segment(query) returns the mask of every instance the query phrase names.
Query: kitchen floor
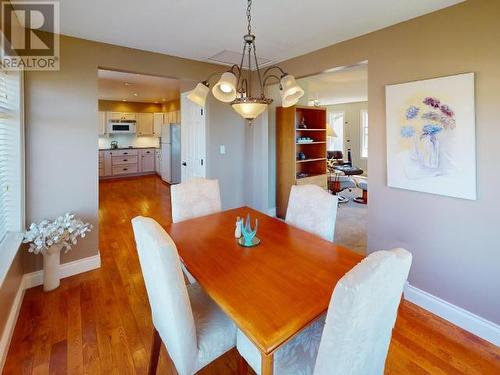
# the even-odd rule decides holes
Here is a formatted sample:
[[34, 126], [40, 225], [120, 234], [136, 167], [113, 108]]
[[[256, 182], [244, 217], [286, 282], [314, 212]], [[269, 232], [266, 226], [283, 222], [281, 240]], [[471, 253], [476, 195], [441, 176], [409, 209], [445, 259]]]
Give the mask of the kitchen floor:
[[[100, 182], [99, 234], [102, 265], [100, 269], [63, 279], [59, 289], [45, 294], [40, 286], [26, 291], [4, 369], [4, 374], [146, 374], [152, 340], [152, 325], [149, 305], [135, 246], [130, 220], [137, 215], [150, 216], [163, 225], [171, 222], [170, 187], [158, 177], [153, 175]], [[406, 301], [402, 301], [386, 365], [386, 374], [500, 374], [500, 349], [421, 309]], [[198, 373], [207, 375], [236, 374], [238, 353], [233, 349]], [[163, 345], [157, 374], [176, 374]]]

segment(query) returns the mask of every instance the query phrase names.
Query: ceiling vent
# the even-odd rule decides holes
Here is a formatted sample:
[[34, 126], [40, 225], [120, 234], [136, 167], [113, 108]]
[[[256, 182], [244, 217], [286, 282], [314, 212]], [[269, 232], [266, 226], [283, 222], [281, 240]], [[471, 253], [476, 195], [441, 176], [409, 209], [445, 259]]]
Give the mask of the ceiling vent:
[[[207, 59], [211, 62], [227, 65], [231, 66], [235, 64], [239, 66], [241, 62], [242, 54], [238, 52], [224, 50]], [[257, 60], [260, 68], [262, 67], [271, 64], [272, 60], [260, 57], [259, 56]], [[248, 68], [248, 61], [244, 61], [243, 66], [244, 68]], [[255, 70], [255, 66], [252, 66], [252, 70]], [[254, 64], [253, 56], [252, 58], [252, 64]]]

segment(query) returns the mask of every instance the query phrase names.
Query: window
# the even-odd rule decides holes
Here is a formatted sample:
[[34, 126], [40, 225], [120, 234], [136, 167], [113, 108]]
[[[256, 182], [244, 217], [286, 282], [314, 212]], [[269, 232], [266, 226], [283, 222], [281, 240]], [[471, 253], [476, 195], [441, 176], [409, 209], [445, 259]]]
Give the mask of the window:
[[366, 110], [361, 110], [360, 113], [360, 128], [361, 140], [360, 155], [363, 159], [368, 157], [368, 111]]
[[23, 209], [24, 196], [23, 161], [23, 138], [22, 115], [22, 97], [21, 93], [22, 83], [22, 72], [12, 71], [5, 71], [0, 67], [0, 244], [5, 240], [9, 232], [21, 232], [23, 229], [23, 222], [24, 218]]
[[343, 151], [344, 139], [344, 112], [334, 111], [328, 113], [328, 125], [332, 127], [334, 132], [334, 136], [327, 136], [327, 151]]

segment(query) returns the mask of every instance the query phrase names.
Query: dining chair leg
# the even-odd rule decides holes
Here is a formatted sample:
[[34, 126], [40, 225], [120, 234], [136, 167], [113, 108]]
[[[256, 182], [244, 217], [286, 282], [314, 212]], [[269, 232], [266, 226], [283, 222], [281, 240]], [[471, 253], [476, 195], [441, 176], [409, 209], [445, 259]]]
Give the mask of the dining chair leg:
[[266, 353], [261, 353], [262, 358], [261, 359], [261, 375], [273, 375], [274, 363], [273, 359], [274, 355], [273, 353], [268, 355], [264, 354]]
[[247, 375], [248, 373], [248, 364], [244, 358], [238, 353], [238, 375]]
[[148, 375], [154, 375], [156, 374], [159, 357], [160, 352], [161, 344], [162, 343], [161, 338], [156, 328], [152, 328], [154, 329], [152, 343], [151, 352], [148, 371]]

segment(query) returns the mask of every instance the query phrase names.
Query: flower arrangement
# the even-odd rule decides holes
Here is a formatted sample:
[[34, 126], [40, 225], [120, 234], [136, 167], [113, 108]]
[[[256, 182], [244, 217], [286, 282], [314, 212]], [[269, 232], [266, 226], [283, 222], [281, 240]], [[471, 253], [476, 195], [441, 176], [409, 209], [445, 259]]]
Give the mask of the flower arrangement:
[[[405, 112], [405, 117], [409, 124], [402, 125], [400, 129], [400, 137], [408, 139], [413, 139], [411, 154], [412, 159], [419, 162], [423, 167], [435, 169], [439, 167], [439, 143], [437, 136], [445, 130], [451, 130], [455, 129], [456, 123], [454, 111], [447, 105], [442, 103], [438, 98], [432, 97], [425, 97], [421, 103], [421, 107], [414, 105], [410, 105]], [[417, 128], [414, 124], [419, 124], [415, 121], [423, 121], [423, 126]], [[418, 140], [422, 142], [420, 145]]]
[[54, 221], [44, 220], [37, 224], [33, 222], [24, 235], [23, 243], [29, 243], [29, 252], [37, 254], [45, 251], [51, 247], [57, 245], [65, 252], [69, 251], [77, 242], [78, 237], [84, 238], [87, 233], [91, 231], [93, 227], [90, 223], [84, 223], [81, 219], [76, 219], [74, 215], [70, 213], [66, 214], [55, 219]]

